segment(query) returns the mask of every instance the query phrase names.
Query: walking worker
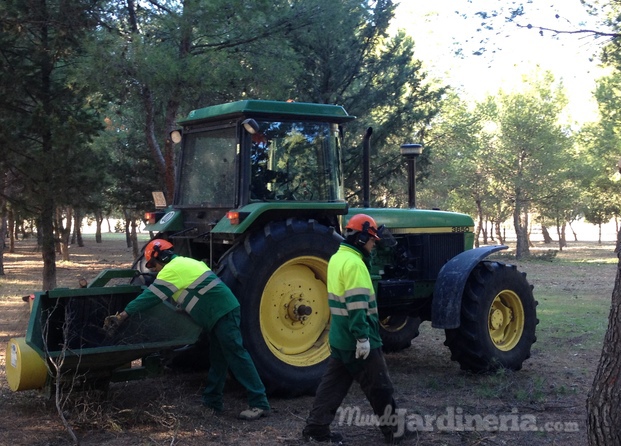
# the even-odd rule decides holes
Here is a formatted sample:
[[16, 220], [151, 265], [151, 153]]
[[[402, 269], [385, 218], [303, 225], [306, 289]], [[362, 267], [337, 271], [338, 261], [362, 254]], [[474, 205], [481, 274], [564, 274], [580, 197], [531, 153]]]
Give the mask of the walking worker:
[[325, 373], [317, 390], [314, 402], [302, 434], [305, 441], [332, 442], [341, 442], [341, 434], [331, 432], [330, 425], [354, 380], [358, 382], [379, 421], [379, 427], [387, 443], [393, 443], [393, 427], [389, 421], [396, 409], [393, 393], [393, 387], [381, 348], [382, 344], [379, 332], [379, 319], [374, 290], [368, 267], [369, 257], [376, 241], [380, 240], [385, 226], [378, 227], [374, 219], [366, 214], [357, 214], [350, 219], [345, 229], [345, 239], [330, 260], [328, 266], [327, 285], [331, 319], [329, 338], [331, 353]]
[[115, 333], [119, 326], [132, 314], [143, 311], [171, 298], [192, 317], [194, 321], [208, 333], [210, 366], [203, 395], [203, 404], [219, 414], [223, 409], [223, 392], [229, 367], [236, 380], [247, 389], [249, 408], [239, 413], [239, 418], [247, 420], [255, 420], [268, 414], [270, 409], [264, 386], [249, 354], [243, 345], [240, 328], [240, 304], [232, 292], [204, 262], [175, 254], [173, 245], [164, 239], [153, 239], [145, 248], [146, 267], [158, 273], [156, 280], [138, 296], [126, 306], [123, 312], [106, 317], [104, 328], [110, 333]]

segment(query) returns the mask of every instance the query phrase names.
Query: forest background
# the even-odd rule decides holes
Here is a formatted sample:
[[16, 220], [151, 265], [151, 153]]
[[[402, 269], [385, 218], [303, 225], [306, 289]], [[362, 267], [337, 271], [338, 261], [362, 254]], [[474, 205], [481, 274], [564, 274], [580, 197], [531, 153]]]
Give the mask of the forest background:
[[[0, 72], [0, 179], [1, 236], [8, 233], [10, 246], [16, 233], [36, 229], [44, 262], [43, 288], [54, 289], [56, 254], [67, 260], [71, 234], [77, 239], [85, 216], [93, 220], [99, 234], [104, 217], [121, 217], [129, 234], [152, 204], [151, 191], [163, 190], [170, 203], [175, 181], [176, 147], [168, 137], [177, 120], [196, 108], [239, 99], [267, 99], [340, 104], [359, 119], [346, 127], [344, 159], [347, 197], [353, 207], [361, 202], [361, 149], [363, 130], [373, 126], [372, 207], [407, 207], [406, 166], [397, 147], [406, 142], [420, 142], [426, 147], [418, 163], [419, 207], [446, 209], [468, 213], [477, 219], [477, 240], [503, 239], [501, 227], [508, 220], [517, 237], [516, 257], [529, 256], [529, 234], [536, 223], [551, 244], [553, 232], [562, 250], [568, 225], [582, 218], [599, 226], [620, 215], [617, 165], [619, 157], [617, 69], [620, 53], [615, 35], [617, 4], [585, 6], [601, 28], [589, 34], [600, 41], [596, 55], [611, 71], [598, 81], [594, 94], [599, 106], [599, 120], [579, 125], [565, 112], [569, 93], [550, 71], [534, 70], [519, 89], [494, 93], [476, 102], [425, 70], [416, 53], [416, 42], [405, 29], [395, 29], [396, 2], [389, 0], [331, 2], [327, 0], [294, 1], [106, 1], [102, 0], [36, 1], [0, 1], [1, 44]], [[526, 6], [511, 1], [511, 6], [454, 13], [465, 22], [462, 42], [456, 38], [456, 52], [496, 50], [488, 33], [508, 23], [519, 29]], [[473, 36], [479, 36], [476, 50], [469, 43]]]

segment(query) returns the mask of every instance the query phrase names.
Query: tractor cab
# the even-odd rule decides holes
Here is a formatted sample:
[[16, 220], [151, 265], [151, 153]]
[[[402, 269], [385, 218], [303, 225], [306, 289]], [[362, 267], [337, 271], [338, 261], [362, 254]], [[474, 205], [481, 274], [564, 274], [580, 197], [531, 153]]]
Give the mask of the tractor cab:
[[[234, 116], [222, 116], [222, 106], [209, 107], [191, 113], [187, 119], [179, 122], [184, 125], [182, 157], [178, 172], [178, 184], [174, 204], [180, 206], [219, 208], [236, 208], [253, 202], [272, 201], [333, 201], [344, 200], [339, 155], [339, 123], [354, 118], [334, 112], [342, 111], [341, 107], [316, 104], [276, 103], [280, 106], [287, 105], [280, 115], [269, 108], [275, 104], [268, 101], [242, 101], [228, 105], [235, 109]], [[317, 108], [316, 113], [300, 118], [297, 114], [308, 113], [297, 108]], [[198, 114], [201, 118], [201, 125], [191, 125]], [[210, 114], [218, 116], [218, 120], [205, 119]]]
[[206, 234], [202, 239], [233, 240], [230, 227], [215, 227], [227, 215], [236, 227], [245, 219], [273, 220], [285, 215], [304, 218], [323, 216], [326, 224], [337, 225], [336, 215], [346, 213], [340, 155], [340, 124], [354, 119], [342, 107], [333, 105], [269, 101], [248, 100], [196, 109], [178, 123], [183, 127], [173, 133], [173, 140], [183, 142], [177, 169], [176, 187], [173, 204], [146, 228], [155, 232], [176, 232], [178, 237], [191, 237], [193, 243], [192, 250], [200, 249], [200, 234]]

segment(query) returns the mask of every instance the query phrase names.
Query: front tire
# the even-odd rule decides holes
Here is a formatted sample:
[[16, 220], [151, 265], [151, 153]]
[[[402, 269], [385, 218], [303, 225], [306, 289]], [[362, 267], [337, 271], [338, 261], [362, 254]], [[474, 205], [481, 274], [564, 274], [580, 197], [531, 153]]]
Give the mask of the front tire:
[[446, 330], [446, 344], [452, 353], [451, 359], [459, 362], [462, 369], [477, 372], [491, 371], [501, 368], [516, 370], [521, 369], [523, 362], [530, 357], [531, 346], [536, 340], [535, 332], [538, 321], [536, 314], [537, 301], [533, 297], [531, 285], [527, 282], [525, 273], [520, 273], [514, 265], [486, 261], [478, 264], [472, 272], [467, 282], [462, 299], [461, 312], [461, 326], [455, 329]]
[[392, 315], [384, 317], [380, 321], [380, 328], [379, 330], [383, 345], [383, 351], [386, 353], [397, 352], [405, 349], [411, 346], [411, 341], [419, 335], [419, 327], [421, 323], [421, 318], [404, 315]]
[[241, 302], [241, 329], [244, 342], [269, 393], [290, 396], [314, 393], [323, 373], [330, 352], [328, 341], [330, 318], [326, 284], [328, 259], [336, 252], [342, 239], [335, 231], [313, 220], [305, 221], [291, 219], [284, 221], [270, 223], [261, 230], [251, 234], [240, 244], [224, 256], [217, 273]]

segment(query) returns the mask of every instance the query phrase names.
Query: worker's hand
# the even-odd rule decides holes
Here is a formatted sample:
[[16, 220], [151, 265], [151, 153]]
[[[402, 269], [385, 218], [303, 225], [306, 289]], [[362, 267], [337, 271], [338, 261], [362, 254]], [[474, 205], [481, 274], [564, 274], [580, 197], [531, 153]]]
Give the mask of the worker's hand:
[[108, 337], [113, 337], [116, 333], [123, 322], [124, 322], [125, 318], [122, 313], [118, 313], [108, 316], [104, 320], [103, 328]]
[[358, 339], [357, 341], [355, 357], [356, 359], [360, 358], [365, 359], [367, 358], [370, 352], [370, 343], [368, 339]]

